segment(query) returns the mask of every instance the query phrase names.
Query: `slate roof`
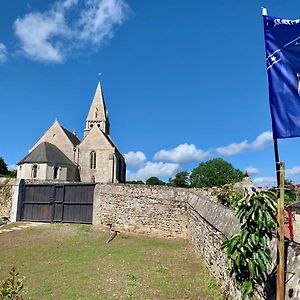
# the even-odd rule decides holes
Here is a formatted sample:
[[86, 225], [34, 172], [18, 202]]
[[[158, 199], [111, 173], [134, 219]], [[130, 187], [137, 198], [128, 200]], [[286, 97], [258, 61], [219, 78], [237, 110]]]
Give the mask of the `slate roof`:
[[63, 130], [67, 136], [74, 146], [76, 146], [80, 144], [80, 140], [72, 133], [62, 126], [60, 125]]
[[36, 148], [21, 160], [17, 165], [19, 165], [25, 163], [41, 163], [54, 164], [71, 165], [76, 166], [69, 158], [65, 156], [65, 154], [54, 145], [50, 143], [46, 142], [42, 142], [44, 143], [39, 144]]

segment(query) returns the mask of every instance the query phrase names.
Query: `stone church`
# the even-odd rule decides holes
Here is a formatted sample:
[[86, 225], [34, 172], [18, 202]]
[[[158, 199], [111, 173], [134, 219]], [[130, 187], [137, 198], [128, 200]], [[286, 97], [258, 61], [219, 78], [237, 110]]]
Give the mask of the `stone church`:
[[18, 164], [17, 177], [21, 179], [53, 180], [70, 181], [93, 182], [114, 183], [125, 182], [126, 170], [125, 159], [112, 140], [109, 134], [110, 124], [100, 82], [99, 81], [86, 121], [86, 125], [84, 131], [84, 137], [81, 142], [75, 132], [71, 132], [66, 129], [56, 120], [52, 125], [32, 147], [29, 152]]

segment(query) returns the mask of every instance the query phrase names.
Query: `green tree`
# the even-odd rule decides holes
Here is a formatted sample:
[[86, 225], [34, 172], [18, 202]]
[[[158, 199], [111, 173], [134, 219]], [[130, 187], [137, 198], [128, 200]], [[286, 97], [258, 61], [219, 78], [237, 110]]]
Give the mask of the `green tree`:
[[189, 173], [186, 171], [180, 171], [182, 172], [178, 172], [173, 179], [169, 179], [169, 184], [170, 186], [179, 187], [189, 187]]
[[7, 165], [2, 157], [0, 157], [0, 175], [9, 175], [9, 171], [7, 167]]
[[142, 185], [146, 184], [141, 180], [133, 181], [135, 180], [131, 181], [126, 181], [127, 184], [144, 184]]
[[9, 176], [13, 178], [16, 178], [17, 176], [17, 170], [10, 170], [9, 172]]
[[155, 177], [151, 177], [147, 179], [146, 182], [147, 185], [165, 185], [165, 182], [161, 181], [159, 178]]
[[221, 186], [225, 184], [234, 183], [241, 181], [244, 177], [243, 172], [238, 169], [235, 169], [231, 164], [220, 158], [216, 158], [199, 164], [199, 166], [193, 169], [190, 176], [191, 187], [206, 187]]

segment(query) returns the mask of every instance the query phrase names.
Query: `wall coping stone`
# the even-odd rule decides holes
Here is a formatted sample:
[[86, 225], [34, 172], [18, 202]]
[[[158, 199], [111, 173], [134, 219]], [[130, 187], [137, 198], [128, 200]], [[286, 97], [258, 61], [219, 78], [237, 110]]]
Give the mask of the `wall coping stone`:
[[226, 238], [230, 238], [233, 235], [239, 232], [240, 226], [239, 220], [235, 216], [233, 210], [219, 203], [217, 203], [205, 197], [201, 197], [192, 193], [188, 197], [188, 204], [204, 219], [211, 225], [223, 234]]

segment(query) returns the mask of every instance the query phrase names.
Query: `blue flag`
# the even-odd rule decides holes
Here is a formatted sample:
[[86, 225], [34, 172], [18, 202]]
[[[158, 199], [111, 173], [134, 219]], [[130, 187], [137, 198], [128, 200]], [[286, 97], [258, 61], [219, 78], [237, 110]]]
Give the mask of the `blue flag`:
[[273, 135], [274, 139], [281, 138], [297, 137], [300, 136], [300, 20], [291, 20], [276, 18], [268, 16], [264, 16], [264, 26], [265, 34], [266, 54], [267, 68], [269, 87], [269, 96], [272, 121]]

